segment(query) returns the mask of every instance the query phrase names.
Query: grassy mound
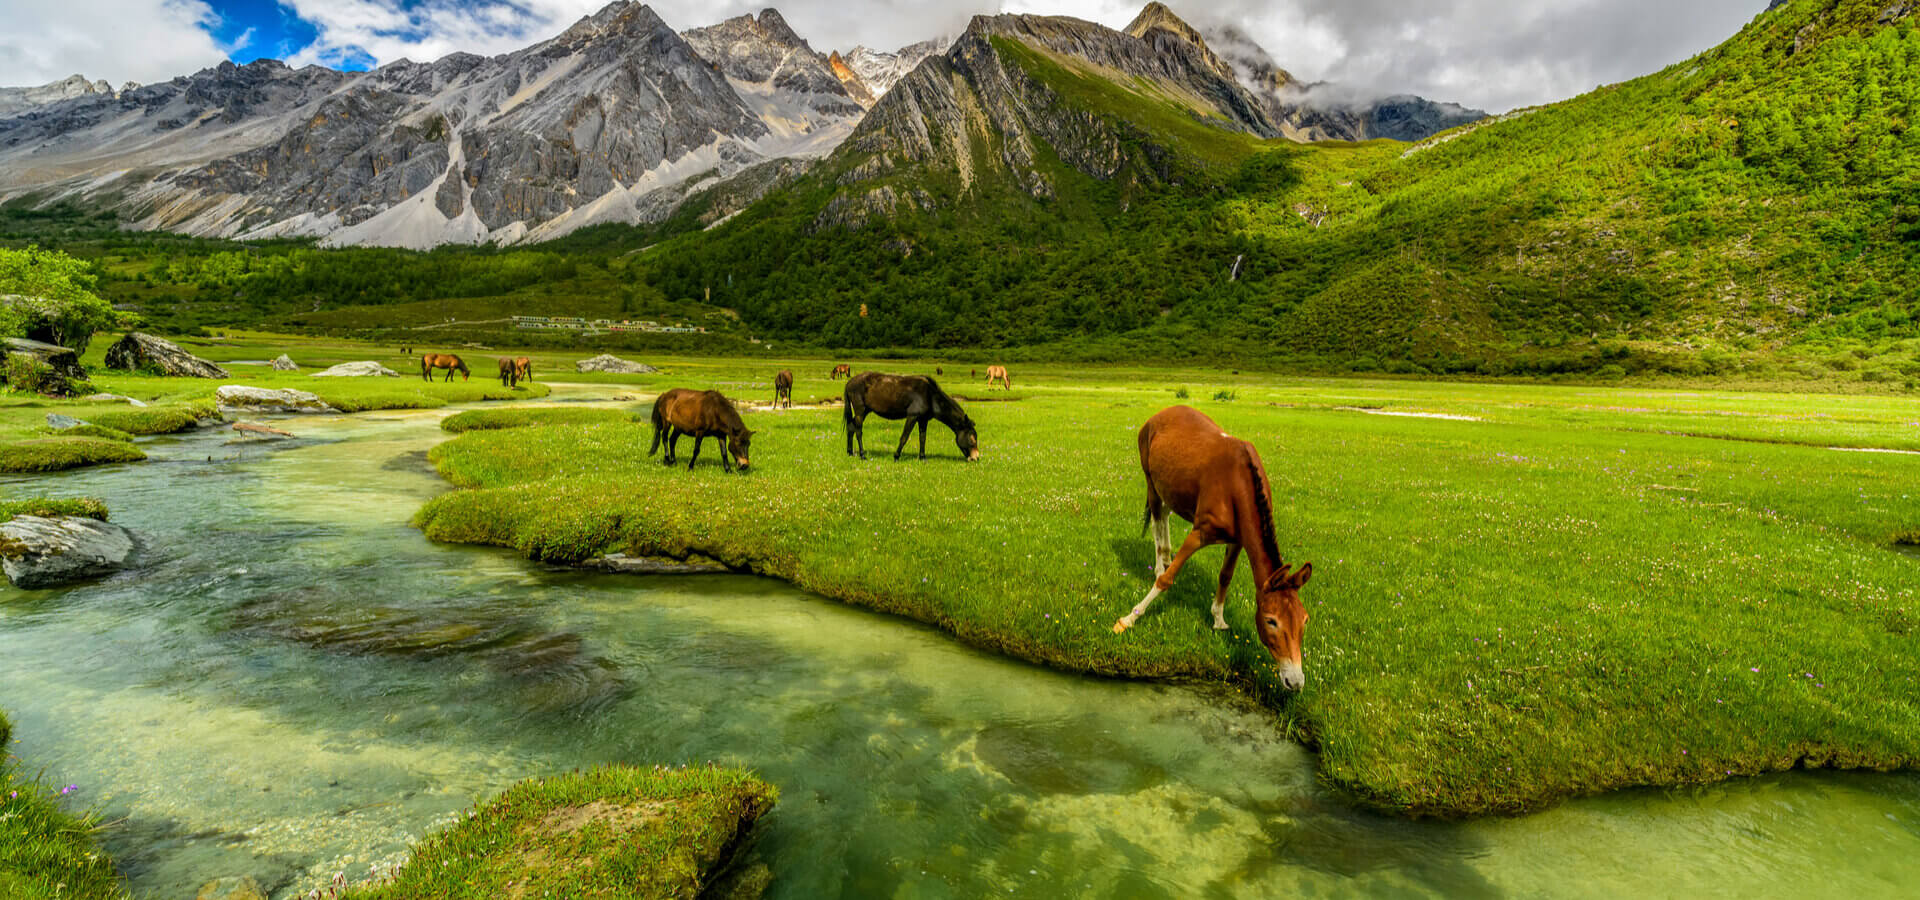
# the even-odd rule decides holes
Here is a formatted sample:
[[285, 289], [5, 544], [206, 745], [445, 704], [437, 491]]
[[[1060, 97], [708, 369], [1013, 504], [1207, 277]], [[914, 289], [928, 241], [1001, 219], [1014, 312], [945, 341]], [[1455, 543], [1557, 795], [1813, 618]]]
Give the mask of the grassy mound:
[[201, 419], [218, 415], [211, 401], [139, 408], [129, 407], [86, 411], [83, 417], [92, 424], [132, 435], [152, 435], [180, 433], [194, 429]]
[[[462, 490], [434, 499], [416, 519], [433, 539], [514, 547], [534, 558], [568, 563], [610, 551], [675, 556], [696, 551], [842, 600], [928, 622], [976, 645], [1070, 671], [1231, 682], [1269, 701], [1321, 748], [1325, 777], [1371, 807], [1427, 816], [1530, 810], [1566, 797], [1640, 785], [1693, 784], [1798, 766], [1890, 768], [1920, 764], [1920, 660], [1905, 624], [1920, 605], [1920, 563], [1887, 547], [1887, 536], [1910, 528], [1911, 457], [1664, 434], [1641, 418], [1752, 416], [1758, 422], [1807, 407], [1805, 397], [1326, 383], [1270, 389], [1240, 385], [1238, 402], [1199, 404], [1227, 429], [1261, 447], [1275, 486], [1278, 530], [1288, 560], [1314, 562], [1305, 692], [1285, 697], [1252, 633], [1249, 576], [1238, 575], [1224, 635], [1208, 627], [1220, 549], [1204, 551], [1134, 632], [1115, 637], [1108, 627], [1147, 591], [1154, 561], [1140, 524], [1143, 495], [1134, 438], [1139, 423], [1172, 400], [1167, 390], [1111, 386], [1077, 391], [1038, 389], [1022, 404], [972, 404], [986, 458], [963, 465], [943, 428], [932, 427], [932, 460], [892, 462], [883, 450], [899, 433], [878, 419], [869, 424], [870, 463], [846, 458], [836, 411], [750, 415], [757, 464], [751, 476], [722, 476], [718, 466], [668, 470], [649, 457], [643, 424], [570, 425], [464, 435], [435, 449], [431, 459]], [[1818, 444], [1822, 430], [1896, 433], [1911, 414], [1873, 399], [1821, 398], [1830, 423], [1791, 412], [1793, 435]], [[1474, 416], [1477, 422], [1410, 417], [1435, 414]]]
[[451, 433], [509, 429], [543, 425], [607, 424], [638, 421], [643, 417], [638, 414], [608, 409], [515, 409], [471, 410], [454, 415], [441, 423], [442, 429]]
[[390, 883], [348, 893], [355, 900], [487, 898], [520, 896], [694, 898], [712, 881], [746, 831], [776, 803], [778, 790], [747, 773], [723, 768], [646, 769], [618, 766], [523, 782], [470, 813], [467, 819], [424, 840]]
[[[53, 499], [38, 498], [24, 500], [0, 501], [0, 523], [17, 516], [26, 515], [45, 517], [72, 516], [92, 518], [103, 522], [108, 520], [108, 509], [103, 501], [93, 498]], [[5, 741], [0, 739], [0, 746], [4, 746]]]
[[[109, 859], [99, 851], [92, 836], [92, 822], [62, 810], [53, 791], [19, 773], [17, 760], [0, 752], [0, 896], [15, 900], [87, 900], [126, 897]], [[0, 751], [4, 750], [10, 737], [10, 723], [0, 713]]]
[[127, 442], [134, 441], [134, 435], [120, 430], [92, 424], [86, 424], [67, 429], [55, 429], [50, 426], [40, 429], [42, 433], [59, 436], [76, 437], [89, 437]]
[[334, 407], [348, 413], [385, 409], [411, 409], [436, 408], [459, 403], [537, 399], [547, 396], [551, 390], [544, 385], [536, 383], [515, 388], [506, 388], [493, 381], [454, 382], [450, 383], [384, 378], [315, 379], [309, 378], [294, 384], [272, 383], [271, 387], [294, 387], [313, 392]]
[[85, 437], [69, 438], [62, 437], [0, 443], [0, 472], [15, 473], [49, 472], [109, 463], [146, 460], [146, 453], [126, 442]]

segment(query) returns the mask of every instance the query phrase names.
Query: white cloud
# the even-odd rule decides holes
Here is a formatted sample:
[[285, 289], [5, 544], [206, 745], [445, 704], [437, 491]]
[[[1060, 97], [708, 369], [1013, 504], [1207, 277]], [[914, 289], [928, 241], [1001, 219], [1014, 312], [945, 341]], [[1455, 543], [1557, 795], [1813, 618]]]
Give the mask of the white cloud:
[[209, 6], [200, 0], [5, 0], [4, 25], [0, 25], [0, 86], [36, 86], [79, 73], [93, 80], [107, 80], [116, 88], [126, 81], [155, 82], [218, 64], [228, 53], [203, 26], [219, 21]]

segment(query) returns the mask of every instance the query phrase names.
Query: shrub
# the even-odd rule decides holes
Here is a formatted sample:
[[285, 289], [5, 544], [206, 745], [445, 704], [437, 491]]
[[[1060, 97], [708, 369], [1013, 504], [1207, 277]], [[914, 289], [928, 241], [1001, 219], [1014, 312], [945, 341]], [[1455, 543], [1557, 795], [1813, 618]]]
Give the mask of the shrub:
[[77, 388], [85, 386], [84, 382], [77, 385], [61, 375], [51, 366], [35, 358], [22, 354], [12, 354], [5, 359], [4, 379], [15, 391], [54, 396], [63, 396], [77, 393]]
[[1217, 391], [1213, 396], [1213, 400], [1220, 402], [1231, 402], [1237, 399], [1237, 393], [1229, 389]]
[[1174, 396], [1178, 399], [1188, 399], [1190, 395], [1188, 388], [1183, 386], [1174, 391]]

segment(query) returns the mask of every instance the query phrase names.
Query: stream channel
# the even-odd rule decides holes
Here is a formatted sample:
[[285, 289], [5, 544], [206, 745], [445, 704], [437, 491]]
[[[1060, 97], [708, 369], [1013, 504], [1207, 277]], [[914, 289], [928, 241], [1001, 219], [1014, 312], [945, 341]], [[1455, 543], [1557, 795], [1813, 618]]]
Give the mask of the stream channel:
[[[16, 722], [15, 755], [115, 823], [103, 838], [139, 897], [186, 899], [213, 877], [253, 875], [279, 899], [402, 861], [411, 842], [522, 778], [608, 763], [737, 765], [755, 768], [784, 792], [748, 852], [774, 873], [769, 897], [1245, 897], [1910, 896], [1920, 888], [1920, 776], [1796, 773], [1679, 791], [1638, 791], [1576, 801], [1533, 816], [1452, 823], [1409, 822], [1357, 811], [1315, 783], [1313, 755], [1282, 738], [1269, 715], [1228, 694], [1064, 675], [976, 652], [933, 630], [746, 576], [626, 577], [551, 569], [503, 551], [431, 544], [408, 521], [422, 502], [448, 489], [424, 460], [449, 409], [286, 419], [296, 443], [228, 445], [224, 429], [144, 441], [151, 462], [35, 477], [0, 476], [0, 494], [98, 495], [147, 544], [137, 569], [70, 589], [23, 593], [0, 583], [0, 703]], [[554, 400], [612, 405], [612, 387], [560, 386]]]

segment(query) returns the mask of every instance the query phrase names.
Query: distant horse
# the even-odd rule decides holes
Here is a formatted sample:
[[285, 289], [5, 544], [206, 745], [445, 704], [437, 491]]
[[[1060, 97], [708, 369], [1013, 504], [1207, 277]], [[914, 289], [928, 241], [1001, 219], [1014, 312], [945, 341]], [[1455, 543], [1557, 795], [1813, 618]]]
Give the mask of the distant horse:
[[516, 381], [533, 382], [533, 376], [530, 357], [521, 356], [513, 360]]
[[838, 364], [832, 371], [830, 375], [830, 379], [835, 379], [843, 377], [851, 378], [852, 376], [850, 364]]
[[511, 387], [517, 385], [519, 376], [517, 367], [512, 359], [503, 357], [498, 359], [498, 373], [503, 387]]
[[[1301, 643], [1308, 615], [1297, 593], [1313, 575], [1311, 562], [1290, 573], [1278, 549], [1273, 524], [1271, 491], [1261, 458], [1251, 443], [1232, 438], [1207, 416], [1187, 406], [1174, 406], [1155, 415], [1140, 430], [1137, 443], [1147, 484], [1146, 517], [1154, 531], [1156, 574], [1154, 585], [1144, 599], [1112, 627], [1116, 634], [1129, 630], [1154, 600], [1171, 587], [1180, 569], [1196, 551], [1213, 544], [1229, 544], [1212, 609], [1214, 629], [1227, 630], [1224, 612], [1227, 593], [1240, 552], [1246, 551], [1256, 583], [1256, 632], [1280, 669], [1282, 684], [1295, 691], [1304, 686]], [[1169, 509], [1194, 525], [1176, 554], [1172, 551], [1168, 515]]]
[[653, 443], [648, 455], [653, 456], [664, 443], [666, 447], [665, 464], [671, 467], [677, 460], [677, 440], [684, 435], [692, 435], [696, 442], [688, 465], [690, 472], [697, 459], [703, 441], [708, 437], [723, 438], [722, 462], [726, 472], [732, 472], [736, 461], [742, 472], [748, 469], [752, 431], [748, 430], [731, 402], [721, 392], [674, 389], [659, 396], [652, 409]]
[[784, 403], [787, 408], [792, 408], [792, 398], [793, 376], [790, 370], [782, 370], [776, 374], [774, 382], [775, 390], [774, 407], [779, 408]]
[[944, 376], [944, 371], [943, 367], [936, 366], [936, 376]]
[[1007, 390], [1012, 390], [1007, 370], [1004, 366], [995, 365], [987, 368], [987, 386], [989, 390], [997, 379]]
[[967, 461], [977, 460], [980, 454], [975, 426], [958, 402], [945, 393], [933, 379], [925, 376], [899, 375], [865, 372], [850, 379], [844, 390], [843, 419], [847, 437], [847, 453], [854, 456], [857, 439], [860, 458], [865, 459], [863, 425], [869, 412], [891, 420], [907, 419], [907, 423], [893, 457], [898, 460], [916, 425], [920, 431], [920, 458], [925, 459], [927, 423], [932, 419], [938, 419], [954, 431], [958, 448]]
[[460, 372], [464, 380], [470, 380], [470, 370], [458, 355], [433, 353], [421, 354], [421, 367], [423, 380], [432, 381], [430, 372], [440, 369], [446, 369], [447, 373], [444, 381], [450, 382], [455, 371]]

